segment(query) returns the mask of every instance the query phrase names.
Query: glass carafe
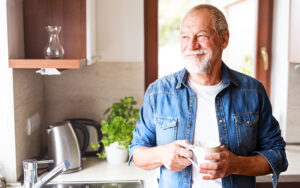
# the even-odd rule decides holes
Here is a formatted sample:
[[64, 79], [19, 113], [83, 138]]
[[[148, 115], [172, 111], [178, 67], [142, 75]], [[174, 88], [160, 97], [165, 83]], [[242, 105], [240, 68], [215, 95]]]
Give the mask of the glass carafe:
[[45, 28], [49, 35], [49, 38], [46, 46], [44, 49], [44, 54], [45, 58], [50, 59], [58, 59], [62, 58], [64, 54], [64, 50], [60, 42], [59, 37], [59, 33], [61, 30], [61, 26], [46, 26]]

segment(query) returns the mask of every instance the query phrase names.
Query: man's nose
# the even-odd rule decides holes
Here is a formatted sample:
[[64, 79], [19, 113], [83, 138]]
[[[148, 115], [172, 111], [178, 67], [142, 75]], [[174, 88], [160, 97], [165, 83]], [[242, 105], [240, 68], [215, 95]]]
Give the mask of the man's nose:
[[188, 46], [190, 50], [195, 50], [200, 48], [201, 46], [197, 40], [197, 38], [195, 37], [191, 37], [189, 41]]

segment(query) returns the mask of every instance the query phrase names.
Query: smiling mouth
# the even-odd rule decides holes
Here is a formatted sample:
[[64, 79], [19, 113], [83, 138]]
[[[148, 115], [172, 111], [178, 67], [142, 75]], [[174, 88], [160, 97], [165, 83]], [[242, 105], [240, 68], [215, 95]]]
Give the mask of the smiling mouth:
[[183, 56], [199, 56], [206, 55], [208, 52], [205, 50], [196, 50], [192, 51], [185, 51], [183, 54]]
[[206, 55], [207, 54], [187, 54], [189, 55], [185, 55], [185, 57], [198, 57]]

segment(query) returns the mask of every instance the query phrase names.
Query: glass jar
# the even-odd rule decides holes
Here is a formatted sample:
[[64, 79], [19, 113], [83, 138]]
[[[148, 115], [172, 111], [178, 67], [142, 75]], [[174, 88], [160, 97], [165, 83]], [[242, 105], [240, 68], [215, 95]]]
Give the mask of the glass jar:
[[48, 59], [58, 59], [62, 58], [64, 54], [64, 50], [60, 42], [59, 37], [59, 33], [61, 30], [61, 26], [46, 26], [45, 28], [49, 35], [49, 38], [46, 46], [44, 49], [43, 54], [44, 52], [44, 57]]

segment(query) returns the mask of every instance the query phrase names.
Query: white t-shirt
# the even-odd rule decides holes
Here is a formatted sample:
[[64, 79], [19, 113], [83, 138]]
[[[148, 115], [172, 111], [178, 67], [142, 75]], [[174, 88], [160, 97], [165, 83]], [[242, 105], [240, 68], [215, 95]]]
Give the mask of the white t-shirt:
[[[221, 82], [216, 85], [206, 86], [200, 85], [194, 82], [189, 78], [188, 83], [189, 87], [193, 90], [196, 95], [197, 101], [196, 119], [195, 123], [194, 138], [194, 144], [204, 141], [215, 141], [219, 142], [219, 134], [217, 120], [216, 115], [215, 102], [215, 98], [218, 93], [226, 86]], [[198, 173], [196, 167], [192, 166], [192, 188], [222, 188], [221, 178], [214, 180], [203, 180], [202, 178], [203, 174]]]

